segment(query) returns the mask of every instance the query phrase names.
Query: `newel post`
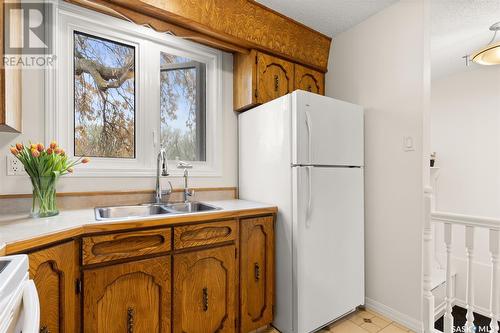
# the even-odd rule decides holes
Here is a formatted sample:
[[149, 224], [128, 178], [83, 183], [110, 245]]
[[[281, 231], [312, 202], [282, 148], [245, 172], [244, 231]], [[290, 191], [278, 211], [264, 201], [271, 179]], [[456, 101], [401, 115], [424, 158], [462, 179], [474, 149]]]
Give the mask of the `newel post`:
[[427, 186], [424, 190], [424, 216], [423, 239], [423, 312], [424, 332], [429, 333], [434, 332], [434, 297], [432, 293], [432, 275], [433, 253], [433, 231], [431, 218], [432, 196], [432, 188]]

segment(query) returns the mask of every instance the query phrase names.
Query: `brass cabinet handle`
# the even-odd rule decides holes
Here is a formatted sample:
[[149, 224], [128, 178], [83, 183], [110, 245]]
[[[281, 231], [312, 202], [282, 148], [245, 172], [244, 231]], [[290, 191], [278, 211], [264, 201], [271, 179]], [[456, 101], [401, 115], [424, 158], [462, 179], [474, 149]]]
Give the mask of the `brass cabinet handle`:
[[260, 267], [258, 263], [255, 263], [254, 266], [254, 276], [256, 281], [259, 281], [260, 277]]
[[275, 75], [274, 78], [274, 88], [275, 92], [278, 92], [279, 86], [279, 79], [278, 75]]
[[42, 325], [40, 328], [40, 333], [51, 333], [47, 326], [46, 325]]
[[127, 310], [127, 333], [133, 333], [134, 329], [134, 316], [135, 312], [133, 308], [131, 307], [130, 306]]
[[206, 286], [202, 291], [202, 300], [203, 310], [204, 312], [208, 311], [208, 305], [209, 307], [208, 300], [208, 289]]

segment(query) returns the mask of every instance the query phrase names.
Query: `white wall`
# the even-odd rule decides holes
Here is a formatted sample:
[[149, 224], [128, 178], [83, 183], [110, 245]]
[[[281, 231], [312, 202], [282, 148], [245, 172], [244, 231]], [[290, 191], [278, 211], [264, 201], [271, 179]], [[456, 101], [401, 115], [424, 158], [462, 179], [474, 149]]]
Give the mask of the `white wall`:
[[[52, 138], [44, 138], [44, 76], [41, 70], [25, 70], [23, 74], [23, 134], [0, 133], [0, 194], [7, 194], [30, 193], [31, 187], [27, 176], [7, 176], [6, 163], [6, 157], [9, 153], [9, 147], [16, 142], [41, 141], [48, 142]], [[223, 150], [222, 177], [191, 177], [190, 187], [230, 187], [237, 186], [237, 115], [233, 112], [232, 91], [233, 87], [232, 80], [232, 55], [224, 53], [222, 62], [223, 70]], [[58, 190], [61, 192], [131, 190], [138, 189], [154, 189], [155, 177], [131, 178], [85, 178], [67, 175], [59, 181]], [[168, 177], [176, 187], [181, 187], [183, 182], [181, 178]]]
[[500, 218], [500, 68], [493, 66], [485, 66], [472, 71], [464, 71], [432, 82], [431, 107], [431, 150], [437, 152], [437, 161], [436, 165], [440, 167], [437, 180], [436, 197], [436, 210], [470, 215]]
[[[436, 205], [436, 210], [453, 213], [494, 218], [500, 218], [500, 68], [493, 66], [484, 66], [470, 70], [462, 71], [433, 81], [431, 99], [431, 149], [437, 153], [437, 178], [434, 186]], [[490, 285], [490, 260], [488, 231], [484, 229], [476, 229], [475, 238], [474, 264], [476, 304], [480, 312], [488, 314]], [[456, 297], [464, 303], [466, 287], [466, 267], [465, 236], [464, 227], [454, 227], [452, 255], [454, 269], [457, 273]], [[443, 241], [443, 224], [437, 224], [435, 236], [437, 257], [443, 268], [445, 261], [445, 249]]]
[[[427, 48], [424, 36], [424, 1], [414, 0], [399, 2], [375, 15], [334, 39], [326, 81], [327, 95], [365, 106], [365, 139], [366, 261], [366, 289], [367, 305], [374, 306], [385, 314], [417, 331], [421, 326], [423, 191], [423, 174], [422, 157], [424, 98], [424, 52]], [[406, 152], [402, 149], [404, 136], [412, 136], [415, 146], [413, 151]]]

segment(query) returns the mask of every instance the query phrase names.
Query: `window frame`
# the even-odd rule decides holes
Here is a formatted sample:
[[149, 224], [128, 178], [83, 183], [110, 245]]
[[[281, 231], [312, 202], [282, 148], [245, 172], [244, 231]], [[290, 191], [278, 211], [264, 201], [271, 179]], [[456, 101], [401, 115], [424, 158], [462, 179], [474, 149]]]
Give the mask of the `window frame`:
[[[191, 59], [205, 64], [205, 111], [205, 161], [192, 161], [193, 167], [189, 176], [198, 177], [222, 177], [222, 143], [222, 52], [169, 34], [156, 32], [151, 29], [66, 3], [54, 7], [56, 28], [53, 37], [58, 64], [53, 68], [47, 69], [45, 74], [46, 90], [45, 116], [46, 126], [45, 136], [49, 140], [54, 139], [67, 149], [68, 155], [74, 156], [74, 104], [73, 35], [75, 31], [117, 42], [135, 47], [136, 72], [135, 77], [135, 158], [93, 158], [91, 163], [87, 164], [72, 175], [74, 177], [150, 177], [156, 175], [156, 155], [160, 148], [160, 91], [159, 87], [160, 71], [160, 52], [166, 52]], [[168, 164], [170, 176], [182, 176], [182, 170], [176, 169], [177, 161], [169, 159]], [[159, 110], [155, 114], [146, 110]]]
[[[204, 67], [200, 65], [200, 62], [192, 60], [193, 61], [182, 63], [177, 63], [160, 66], [160, 74], [165, 71], [170, 71], [191, 69], [195, 69], [196, 73], [196, 97], [197, 101], [196, 106], [196, 117], [197, 121], [196, 130], [196, 135], [197, 155], [198, 161], [206, 161], [206, 105], [205, 106], [206, 98], [206, 71]], [[201, 136], [205, 138], [204, 142], [200, 141]], [[203, 88], [201, 83], [204, 80]], [[202, 126], [198, 125], [201, 121]], [[160, 130], [160, 137], [161, 135], [161, 128]], [[205, 112], [201, 112], [203, 109]]]
[[[75, 75], [75, 65], [74, 61], [75, 55], [75, 50], [76, 50], [74, 41], [77, 34], [90, 38], [115, 43], [124, 46], [132, 47], [134, 50], [134, 108], [133, 112], [134, 116], [134, 135], [133, 139], [134, 143], [134, 148], [133, 157], [110, 157], [90, 156], [86, 156], [88, 157], [101, 159], [105, 158], [110, 159], [135, 159], [137, 155], [137, 130], [136, 126], [137, 104], [137, 74], [136, 70], [137, 64], [136, 53], [136, 49], [134, 45], [124, 44], [118, 41], [114, 40], [110, 40], [99, 36], [93, 35], [80, 31], [73, 29], [73, 59], [72, 63], [73, 69], [73, 84], [72, 82], [73, 90], [73, 127], [72, 136], [73, 142], [71, 151], [73, 156], [76, 156], [76, 136], [75, 132], [76, 126], [76, 101], [75, 94], [76, 96]], [[84, 155], [79, 155], [77, 156], [81, 157]]]

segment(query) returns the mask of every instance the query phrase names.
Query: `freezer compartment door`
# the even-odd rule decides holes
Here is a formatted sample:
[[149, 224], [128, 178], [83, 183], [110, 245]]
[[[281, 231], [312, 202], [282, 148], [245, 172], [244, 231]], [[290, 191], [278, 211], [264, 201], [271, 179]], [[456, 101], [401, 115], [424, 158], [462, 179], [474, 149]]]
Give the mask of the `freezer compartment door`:
[[292, 115], [293, 131], [293, 141], [292, 158], [293, 164], [310, 165], [362, 166], [364, 153], [363, 142], [363, 110], [360, 106], [323, 96], [302, 91], [295, 91], [292, 101], [294, 108]]
[[363, 168], [300, 167], [294, 167], [295, 201], [296, 207], [293, 226], [295, 294], [296, 333], [312, 332], [364, 303], [364, 235]]

